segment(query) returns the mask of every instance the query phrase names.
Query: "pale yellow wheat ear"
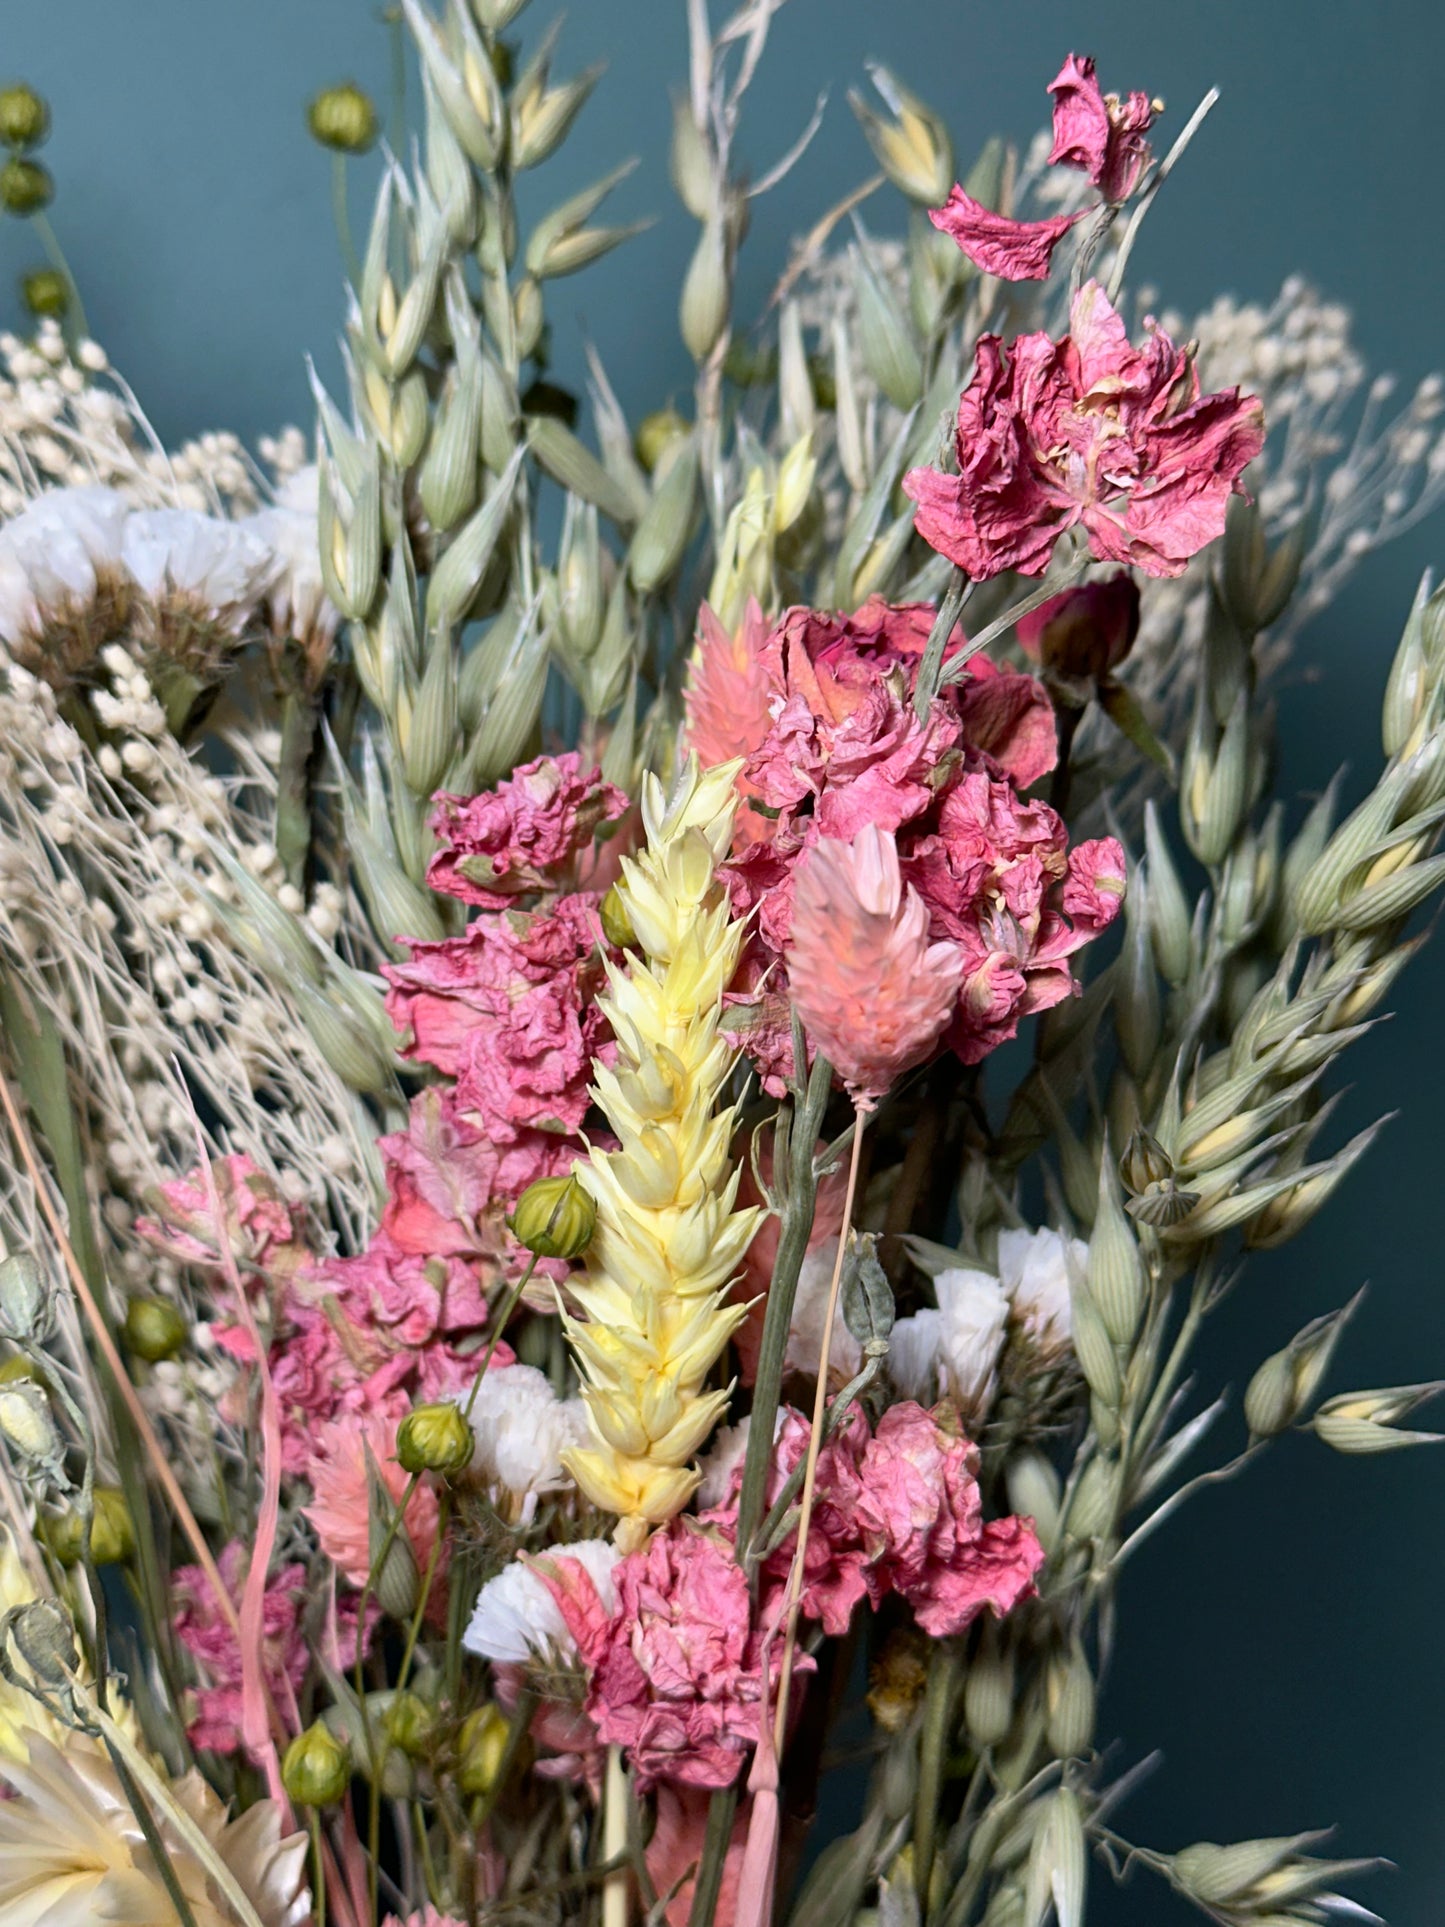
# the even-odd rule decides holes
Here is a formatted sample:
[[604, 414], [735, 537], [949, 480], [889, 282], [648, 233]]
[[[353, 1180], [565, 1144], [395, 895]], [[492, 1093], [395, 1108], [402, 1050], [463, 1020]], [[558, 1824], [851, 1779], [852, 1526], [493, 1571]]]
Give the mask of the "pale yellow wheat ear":
[[731, 842], [738, 763], [703, 771], [689, 758], [669, 790], [648, 776], [642, 800], [646, 847], [625, 860], [617, 892], [637, 940], [624, 966], [612, 966], [605, 1007], [618, 1043], [615, 1064], [596, 1066], [595, 1096], [620, 1144], [615, 1152], [593, 1148], [576, 1173], [598, 1208], [586, 1269], [568, 1288], [580, 1315], [563, 1314], [582, 1375], [592, 1443], [563, 1455], [568, 1469], [592, 1502], [617, 1515], [616, 1542], [627, 1551], [686, 1505], [699, 1484], [695, 1455], [726, 1411], [731, 1389], [702, 1389], [746, 1309], [726, 1297], [759, 1221], [757, 1209], [734, 1209], [738, 1178], [728, 1157], [736, 1108], [718, 1104], [737, 1055], [719, 1033], [723, 994], [735, 972], [744, 933], [716, 871]]

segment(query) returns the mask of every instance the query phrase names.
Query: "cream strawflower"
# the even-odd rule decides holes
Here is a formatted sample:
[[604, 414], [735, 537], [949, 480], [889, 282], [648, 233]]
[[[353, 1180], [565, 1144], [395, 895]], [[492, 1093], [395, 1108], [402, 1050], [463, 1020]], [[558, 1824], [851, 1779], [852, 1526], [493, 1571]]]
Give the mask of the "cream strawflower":
[[[515, 1561], [482, 1587], [462, 1643], [470, 1651], [495, 1662], [519, 1663], [535, 1659], [551, 1664], [575, 1662], [577, 1655], [575, 1643], [549, 1590], [530, 1563]], [[604, 1608], [610, 1613], [615, 1605], [611, 1574], [621, 1555], [613, 1544], [599, 1540], [583, 1540], [557, 1547], [556, 1551], [582, 1563], [594, 1583]]]
[[[63, 1752], [42, 1736], [31, 1736], [29, 1761], [3, 1767], [15, 1797], [0, 1803], [0, 1920], [8, 1927], [158, 1927], [175, 1920], [175, 1910], [108, 1755], [97, 1741], [72, 1733]], [[278, 1807], [270, 1800], [260, 1800], [234, 1821], [197, 1773], [192, 1774], [170, 1786], [171, 1796], [191, 1818], [252, 1905], [263, 1927], [298, 1927], [311, 1916], [311, 1902], [305, 1879], [307, 1841], [301, 1833], [282, 1840]], [[197, 1927], [237, 1927], [238, 1916], [171, 1816], [152, 1803], [152, 1812]]]

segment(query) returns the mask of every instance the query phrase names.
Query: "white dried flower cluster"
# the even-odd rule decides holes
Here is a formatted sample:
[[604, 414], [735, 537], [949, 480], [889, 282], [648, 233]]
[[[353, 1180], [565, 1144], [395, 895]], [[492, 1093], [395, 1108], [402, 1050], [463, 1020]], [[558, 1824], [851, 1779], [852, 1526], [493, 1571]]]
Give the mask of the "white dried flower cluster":
[[[482, 1588], [462, 1643], [469, 1651], [494, 1661], [517, 1664], [534, 1660], [551, 1665], [577, 1663], [577, 1649], [551, 1593], [532, 1566], [516, 1560]], [[610, 1541], [581, 1540], [557, 1548], [559, 1555], [577, 1560], [589, 1574], [607, 1611], [616, 1609], [612, 1573], [620, 1555]]]
[[945, 1267], [933, 1277], [936, 1304], [897, 1321], [890, 1336], [889, 1371], [902, 1393], [928, 1403], [943, 1393], [953, 1398], [965, 1414], [980, 1423], [986, 1416], [997, 1385], [1000, 1362], [1012, 1328], [1033, 1355], [1043, 1362], [1057, 1362], [1069, 1351], [1072, 1333], [1071, 1288], [1074, 1279], [1083, 1277], [1088, 1257], [1088, 1244], [1052, 1229], [1004, 1229], [997, 1237], [997, 1273], [970, 1266]]
[[545, 1374], [533, 1367], [517, 1364], [488, 1370], [481, 1379], [470, 1414], [475, 1441], [471, 1472], [488, 1487], [498, 1508], [512, 1524], [528, 1524], [535, 1514], [540, 1495], [572, 1485], [560, 1461], [564, 1449], [584, 1444], [589, 1433], [581, 1399], [559, 1400]]
[[[113, 644], [104, 655], [109, 684], [99, 695], [113, 738], [94, 759], [75, 730], [58, 716], [50, 687], [13, 664], [0, 683], [0, 865], [0, 954], [41, 1002], [83, 1073], [99, 1158], [123, 1197], [101, 1201], [122, 1281], [141, 1282], [155, 1270], [154, 1255], [129, 1237], [123, 1202], [195, 1161], [194, 1120], [176, 1085], [174, 1064], [214, 1123], [215, 1151], [244, 1150], [265, 1170], [307, 1173], [313, 1206], [348, 1244], [365, 1234], [372, 1216], [370, 1128], [272, 979], [231, 940], [212, 908], [237, 894], [224, 856], [270, 888], [280, 910], [299, 911], [299, 901], [282, 903], [278, 866], [248, 801], [267, 803], [264, 765], [254, 756], [228, 779], [204, 772], [158, 724], [155, 699], [144, 673], [127, 651]], [[345, 916], [339, 891], [318, 890], [310, 914], [318, 938], [334, 937]]]

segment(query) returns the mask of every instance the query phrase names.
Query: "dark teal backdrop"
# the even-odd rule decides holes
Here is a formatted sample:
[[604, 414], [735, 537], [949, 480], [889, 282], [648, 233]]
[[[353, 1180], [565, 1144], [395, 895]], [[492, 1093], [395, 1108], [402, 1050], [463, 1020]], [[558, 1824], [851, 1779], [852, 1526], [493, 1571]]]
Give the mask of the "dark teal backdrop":
[[[760, 171], [792, 140], [821, 86], [833, 94], [824, 130], [793, 178], [757, 208], [738, 305], [749, 314], [781, 263], [786, 238], [861, 176], [869, 160], [842, 96], [876, 55], [946, 112], [965, 149], [995, 130], [1025, 139], [1047, 114], [1043, 87], [1070, 48], [1096, 53], [1105, 85], [1163, 94], [1173, 128], [1211, 82], [1224, 97], [1145, 229], [1135, 268], [1185, 313], [1222, 289], [1265, 299], [1296, 269], [1354, 308], [1364, 354], [1410, 383], [1445, 361], [1445, 184], [1440, 137], [1445, 11], [1422, 0], [1153, 0], [1005, 0], [990, 8], [944, 0], [790, 0], [752, 97], [744, 151]], [[1341, 1852], [1381, 1852], [1399, 1864], [1359, 1890], [1400, 1927], [1431, 1927], [1445, 1914], [1445, 1454], [1350, 1462], [1294, 1437], [1234, 1486], [1202, 1496], [1140, 1556], [1124, 1590], [1120, 1658], [1101, 1724], [1121, 1736], [1121, 1764], [1162, 1747], [1164, 1763], [1117, 1819], [1124, 1834], [1158, 1848], [1338, 1823]], [[54, 105], [55, 224], [80, 278], [94, 327], [168, 441], [218, 425], [255, 437], [290, 419], [310, 427], [304, 353], [334, 382], [341, 278], [329, 211], [327, 160], [304, 134], [303, 103], [314, 88], [350, 73], [386, 101], [390, 47], [376, 7], [360, 0], [8, 0], [0, 9], [0, 78], [27, 77]], [[1434, 950], [1399, 987], [1394, 1021], [1357, 1049], [1341, 1133], [1389, 1109], [1400, 1113], [1346, 1192], [1289, 1251], [1257, 1263], [1204, 1360], [1203, 1391], [1230, 1377], [1237, 1396], [1253, 1362], [1367, 1279], [1372, 1289], [1335, 1366], [1335, 1388], [1444, 1375], [1445, 950]], [[554, 294], [560, 366], [575, 368], [582, 325], [598, 343], [630, 407], [689, 384], [675, 325], [676, 274], [691, 232], [666, 183], [667, 87], [684, 72], [683, 0], [583, 0], [563, 33], [564, 70], [607, 54], [614, 63], [562, 157], [543, 177], [551, 201], [633, 152], [644, 164], [617, 196], [618, 212], [662, 217], [626, 254]], [[1376, 716], [1391, 650], [1421, 567], [1445, 554], [1445, 515], [1367, 565], [1345, 599], [1316, 625], [1283, 697], [1286, 791], [1316, 790], [1344, 760], [1358, 795], [1379, 757]], [[1197, 1918], [1140, 1878], [1119, 1893], [1101, 1884], [1091, 1920], [1145, 1924]], [[0, 223], [0, 308], [14, 321], [13, 279], [36, 252], [10, 221]]]

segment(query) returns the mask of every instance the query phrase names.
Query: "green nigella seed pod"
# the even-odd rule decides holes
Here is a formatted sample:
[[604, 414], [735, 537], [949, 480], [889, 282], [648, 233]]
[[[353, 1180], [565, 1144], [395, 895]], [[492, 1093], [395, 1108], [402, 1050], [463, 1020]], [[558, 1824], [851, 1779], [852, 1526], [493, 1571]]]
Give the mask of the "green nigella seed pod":
[[44, 267], [32, 270], [21, 277], [19, 285], [22, 300], [27, 310], [38, 318], [63, 318], [71, 302], [68, 278], [55, 269]]
[[25, 150], [41, 145], [47, 137], [50, 126], [50, 114], [48, 104], [35, 90], [22, 82], [0, 89], [0, 141], [16, 149]]
[[375, 107], [368, 95], [353, 82], [346, 82], [316, 94], [307, 108], [308, 127], [313, 137], [322, 145], [340, 153], [359, 154], [366, 152], [374, 143], [378, 130], [378, 119]]
[[19, 217], [26, 217], [42, 210], [53, 200], [54, 184], [48, 170], [39, 163], [13, 154], [0, 170], [0, 208]]
[[484, 1796], [492, 1790], [500, 1773], [509, 1735], [508, 1721], [496, 1705], [488, 1703], [472, 1712], [463, 1723], [457, 1741], [457, 1783], [463, 1794], [472, 1797]]
[[[97, 1566], [124, 1564], [133, 1556], [135, 1548], [134, 1524], [123, 1493], [116, 1487], [98, 1486], [94, 1490], [90, 1545], [91, 1562]], [[83, 1520], [77, 1511], [71, 1510], [54, 1519], [46, 1521], [44, 1536], [55, 1556], [67, 1567], [75, 1565], [84, 1556], [84, 1537]]]
[[400, 1424], [397, 1436], [397, 1461], [410, 1474], [433, 1472], [446, 1476], [459, 1471], [471, 1462], [474, 1442], [471, 1426], [455, 1404], [447, 1401], [416, 1406]]
[[167, 1300], [151, 1296], [135, 1296], [128, 1301], [121, 1335], [126, 1348], [133, 1355], [151, 1364], [173, 1358], [184, 1347], [189, 1335], [189, 1328], [179, 1309]]
[[336, 1803], [345, 1793], [352, 1777], [349, 1751], [319, 1720], [292, 1740], [283, 1757], [281, 1773], [283, 1786], [289, 1798], [298, 1806], [319, 1808]]
[[509, 1224], [519, 1242], [538, 1257], [572, 1259], [584, 1252], [592, 1238], [596, 1216], [595, 1204], [573, 1176], [537, 1179], [522, 1195]]

